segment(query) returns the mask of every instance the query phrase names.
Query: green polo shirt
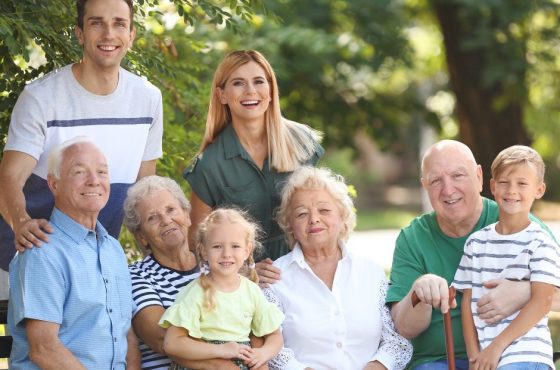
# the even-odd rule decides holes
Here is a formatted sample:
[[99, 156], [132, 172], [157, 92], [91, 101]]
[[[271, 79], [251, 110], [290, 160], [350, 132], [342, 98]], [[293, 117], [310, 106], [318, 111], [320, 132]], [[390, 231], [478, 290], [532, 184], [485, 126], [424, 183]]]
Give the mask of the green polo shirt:
[[[258, 222], [265, 233], [263, 243], [263, 254], [255, 256], [257, 261], [268, 257], [275, 259], [285, 255], [289, 250], [282, 232], [274, 218], [274, 212], [280, 204], [280, 194], [283, 184], [291, 172], [284, 172], [280, 173], [270, 167], [266, 158], [262, 170], [257, 166], [242, 146], [232, 126], [228, 124], [211, 144], [193, 162], [186, 170], [182, 176], [190, 183], [191, 188], [202, 201], [214, 209], [225, 206], [235, 206], [246, 211]], [[304, 164], [315, 165], [324, 152], [323, 148], [317, 143], [315, 154]]]

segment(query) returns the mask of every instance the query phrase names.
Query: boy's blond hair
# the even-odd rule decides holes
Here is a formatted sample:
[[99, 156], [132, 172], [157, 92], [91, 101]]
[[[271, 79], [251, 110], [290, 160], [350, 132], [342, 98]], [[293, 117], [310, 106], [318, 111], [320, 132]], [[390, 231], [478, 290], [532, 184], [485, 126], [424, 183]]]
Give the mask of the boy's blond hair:
[[545, 165], [543, 160], [537, 151], [530, 147], [522, 145], [514, 145], [501, 151], [494, 160], [491, 167], [492, 178], [496, 178], [504, 172], [508, 168], [514, 165], [524, 164], [531, 165], [535, 168], [538, 180], [542, 183], [544, 181]]

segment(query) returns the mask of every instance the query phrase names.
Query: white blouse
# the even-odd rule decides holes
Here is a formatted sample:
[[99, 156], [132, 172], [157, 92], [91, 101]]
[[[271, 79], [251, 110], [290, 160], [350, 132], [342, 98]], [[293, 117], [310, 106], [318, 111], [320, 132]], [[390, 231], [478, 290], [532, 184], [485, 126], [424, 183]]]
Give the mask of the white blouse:
[[282, 280], [264, 291], [269, 300], [278, 299], [277, 303], [285, 314], [282, 330], [285, 348], [277, 357], [268, 363], [270, 369], [303, 369], [307, 367], [319, 369], [355, 370], [364, 368], [368, 362], [377, 360], [388, 369], [403, 369], [411, 358], [412, 348], [411, 343], [395, 332], [394, 326], [389, 310], [385, 304], [387, 285], [384, 272], [376, 263], [364, 256], [357, 256], [341, 245], [343, 257], [338, 263], [331, 291], [314, 273], [305, 260], [298, 243], [291, 252], [273, 263], [282, 270]]

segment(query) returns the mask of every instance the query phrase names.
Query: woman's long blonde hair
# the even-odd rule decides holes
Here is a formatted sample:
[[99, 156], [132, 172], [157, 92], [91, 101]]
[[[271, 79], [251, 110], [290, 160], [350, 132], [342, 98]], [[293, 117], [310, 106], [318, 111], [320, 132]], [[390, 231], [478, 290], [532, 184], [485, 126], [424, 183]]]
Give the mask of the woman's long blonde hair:
[[[237, 225], [246, 232], [246, 236], [245, 241], [247, 245], [252, 244], [252, 249], [248, 256], [246, 265], [240, 272], [254, 282], [258, 284], [258, 276], [254, 264], [255, 264], [253, 255], [255, 251], [261, 248], [258, 238], [261, 232], [259, 227], [255, 222], [249, 221], [248, 215], [242, 211], [232, 208], [218, 208], [209, 214], [199, 225], [197, 229], [196, 240], [196, 256], [202, 271], [206, 268], [205, 264], [206, 262], [203, 257], [203, 251], [207, 244], [208, 235], [215, 228], [226, 223]], [[203, 307], [211, 312], [216, 306], [215, 293], [215, 289], [206, 275], [203, 272], [200, 276], [200, 283], [204, 293]]]
[[211, 144], [219, 133], [230, 123], [232, 118], [229, 107], [221, 103], [217, 90], [224, 87], [233, 72], [241, 66], [250, 62], [255, 62], [263, 69], [270, 87], [270, 94], [271, 100], [265, 115], [265, 120], [268, 143], [268, 154], [271, 166], [279, 172], [289, 172], [294, 170], [313, 156], [316, 150], [316, 143], [320, 142], [322, 136], [320, 132], [313, 130], [309, 126], [285, 119], [281, 114], [277, 81], [273, 69], [263, 55], [255, 50], [241, 50], [232, 52], [225, 57], [216, 70], [212, 83], [209, 107], [203, 141], [199, 150], [199, 154], [203, 152], [206, 147]]

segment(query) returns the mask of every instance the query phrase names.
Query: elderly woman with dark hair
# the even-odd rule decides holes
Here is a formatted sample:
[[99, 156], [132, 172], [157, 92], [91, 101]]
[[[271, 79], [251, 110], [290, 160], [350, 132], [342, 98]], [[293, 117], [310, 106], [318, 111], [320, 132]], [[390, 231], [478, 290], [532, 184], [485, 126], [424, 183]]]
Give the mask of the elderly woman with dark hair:
[[409, 361], [412, 353], [412, 347], [408, 341], [396, 333], [389, 311], [385, 304], [387, 284], [384, 271], [367, 257], [354, 255], [345, 244], [355, 224], [354, 207], [343, 179], [325, 168], [302, 167], [292, 174], [283, 188], [281, 203], [277, 216], [279, 224], [285, 233], [293, 251], [273, 262], [282, 272], [282, 279], [264, 292], [271, 299], [275, 299], [285, 314], [282, 331], [286, 348], [268, 365], [272, 369], [324, 369], [328, 368], [345, 369], [403, 369]]
[[[134, 307], [132, 326], [139, 339], [142, 358], [142, 368], [157, 369], [168, 369], [171, 361], [163, 351], [163, 339], [166, 331], [157, 324], [167, 307], [171, 306], [180, 290], [193, 280], [199, 276], [196, 258], [189, 248], [188, 241], [188, 230], [191, 223], [189, 215], [190, 205], [179, 185], [173, 179], [156, 176], [149, 176], [141, 179], [129, 189], [124, 204], [124, 223], [134, 236], [139, 244], [150, 252], [144, 259], [129, 266], [132, 280]], [[190, 361], [174, 358], [174, 361], [188, 367], [200, 369], [236, 369], [231, 361], [218, 359], [201, 362]]]

